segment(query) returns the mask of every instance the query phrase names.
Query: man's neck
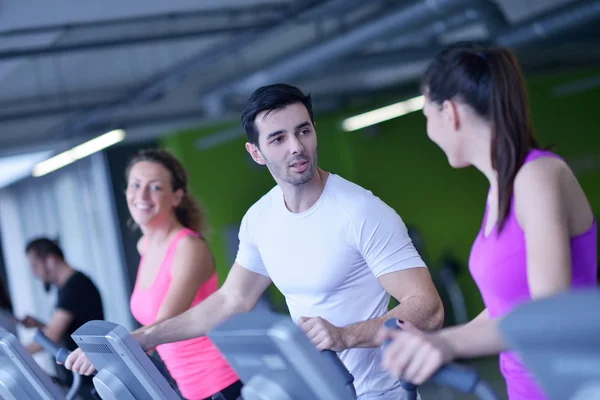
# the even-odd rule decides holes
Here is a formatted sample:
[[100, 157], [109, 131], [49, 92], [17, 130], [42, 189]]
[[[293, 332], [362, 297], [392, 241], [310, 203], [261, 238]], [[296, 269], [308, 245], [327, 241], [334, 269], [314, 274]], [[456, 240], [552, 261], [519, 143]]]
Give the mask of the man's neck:
[[61, 288], [70, 278], [75, 272], [75, 270], [65, 263], [59, 267], [59, 271], [58, 269], [57, 274], [56, 280], [54, 283], [56, 287]]
[[318, 167], [312, 179], [304, 185], [297, 186], [286, 184], [279, 184], [283, 193], [285, 204], [289, 211], [296, 213], [301, 213], [311, 208], [319, 199], [324, 189], [329, 174]]

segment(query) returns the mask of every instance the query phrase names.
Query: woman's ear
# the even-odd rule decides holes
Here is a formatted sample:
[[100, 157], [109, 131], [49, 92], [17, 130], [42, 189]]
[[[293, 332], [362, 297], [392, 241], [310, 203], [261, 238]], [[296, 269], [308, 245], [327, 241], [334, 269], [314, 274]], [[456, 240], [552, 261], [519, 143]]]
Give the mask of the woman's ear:
[[183, 189], [179, 188], [174, 194], [173, 207], [177, 207], [180, 206], [184, 196], [185, 196]]
[[458, 108], [456, 103], [450, 100], [445, 100], [442, 104], [442, 117], [446, 124], [454, 130], [458, 130], [460, 126], [460, 117]]

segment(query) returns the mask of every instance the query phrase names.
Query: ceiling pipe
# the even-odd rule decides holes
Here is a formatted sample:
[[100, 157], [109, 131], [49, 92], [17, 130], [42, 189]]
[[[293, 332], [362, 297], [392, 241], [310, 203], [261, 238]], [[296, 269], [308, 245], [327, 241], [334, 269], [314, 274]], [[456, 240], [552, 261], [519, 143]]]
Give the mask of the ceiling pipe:
[[163, 32], [156, 32], [145, 34], [127, 35], [116, 37], [97, 39], [64, 44], [57, 44], [49, 46], [35, 46], [20, 48], [11, 48], [0, 51], [0, 60], [5, 60], [29, 57], [35, 57], [60, 54], [107, 49], [144, 44], [148, 43], [155, 44], [166, 42], [205, 37], [210, 37], [231, 34], [246, 33], [263, 29], [271, 26], [273, 21], [265, 21], [261, 21], [217, 27], [197, 27], [192, 29], [180, 30], [167, 30]]
[[[590, 0], [578, 3], [566, 5], [529, 21], [523, 22], [512, 28], [506, 28], [495, 37], [491, 39], [491, 43], [509, 47], [525, 46], [539, 40], [553, 36], [593, 21], [600, 17], [600, 0]], [[358, 47], [360, 42], [359, 38], [365, 39], [373, 36], [365, 34], [359, 27], [359, 32], [354, 34], [351, 41], [340, 45], [341, 37], [325, 43], [311, 51], [298, 53], [298, 57], [288, 58], [270, 68], [259, 71], [246, 78], [237, 81], [212, 94], [212, 96], [221, 96], [221, 99], [230, 94], [247, 92], [265, 84], [280, 81], [294, 79], [308, 73], [310, 69], [310, 64], [324, 62], [331, 63], [335, 57], [343, 53], [351, 46]], [[410, 12], [405, 13], [401, 11], [384, 16], [384, 22], [389, 23], [396, 18], [401, 21], [408, 17], [412, 22], [403, 26], [404, 33], [415, 25], [421, 25], [424, 10], [431, 10], [425, 6], [432, 3], [426, 1], [406, 8], [412, 11], [418, 9], [422, 13]], [[496, 20], [495, 29], [503, 24], [498, 18], [497, 11], [492, 7], [481, 9], [482, 15], [493, 16]], [[468, 3], [475, 9], [483, 3]], [[379, 32], [385, 31], [386, 25], [379, 27]], [[368, 24], [364, 29], [373, 34]]]
[[[576, 6], [570, 4], [528, 21], [523, 22], [511, 28], [506, 28], [495, 37], [478, 43], [483, 46], [499, 45], [516, 49], [520, 47], [529, 45], [568, 31], [600, 18], [600, 0], [589, 0]], [[411, 63], [433, 58], [445, 46], [439, 45], [434, 45], [429, 47], [422, 47], [410, 49], [405, 49], [401, 51], [372, 53], [364, 56], [346, 60], [335, 66], [335, 70], [347, 73], [359, 73], [364, 69], [390, 67], [396, 64]], [[442, 25], [447, 26], [449, 30], [459, 27], [461, 13], [445, 20]], [[463, 11], [465, 18], [463, 23], [468, 23], [469, 19], [465, 15], [477, 12], [482, 12], [481, 17], [485, 19], [485, 13], [494, 9], [486, 8], [480, 10], [477, 6], [477, 10], [468, 10]], [[433, 26], [424, 29], [421, 34], [428, 34], [432, 32]], [[451, 21], [456, 21], [456, 24], [451, 24]], [[410, 42], [406, 42], [407, 47]]]
[[212, 92], [205, 97], [207, 103], [219, 103], [228, 95], [235, 92], [249, 92], [260, 86], [274, 82], [288, 80], [308, 73], [354, 51], [365, 44], [389, 32], [401, 29], [405, 31], [419, 26], [445, 14], [473, 4], [474, 0], [424, 0], [386, 12], [381, 17], [375, 18], [356, 28], [340, 34], [312, 46], [305, 51], [295, 52], [293, 56], [284, 58], [279, 62], [266, 68], [262, 68], [249, 76], [242, 78]]
[[271, 18], [286, 11], [289, 6], [278, 3], [268, 2], [242, 7], [223, 7], [212, 9], [189, 10], [121, 18], [96, 20], [83, 22], [63, 23], [12, 29], [6, 30], [0, 30], [0, 37], [16, 36], [66, 31], [95, 28], [113, 27], [125, 25], [146, 24], [161, 24], [165, 22], [175, 22], [197, 18], [240, 18], [250, 16], [262, 16], [266, 15]]
[[[499, 44], [510, 47], [527, 45], [537, 40], [544, 39], [598, 19], [600, 15], [600, 0], [593, 0], [580, 3], [571, 4], [532, 20], [520, 24], [498, 35], [494, 41]], [[68, 130], [84, 129], [89, 123], [107, 116], [118, 107], [130, 104], [135, 104], [136, 100], [141, 100], [158, 92], [162, 92], [180, 83], [182, 79], [181, 74], [185, 75], [193, 69], [197, 72], [198, 65], [205, 66], [212, 63], [215, 59], [206, 60], [206, 52], [197, 56], [173, 69], [169, 70], [158, 79], [125, 97], [120, 101], [97, 107], [65, 127], [60, 127], [62, 131]], [[458, 8], [458, 3], [465, 5], [474, 3], [468, 0], [458, 1], [445, 1], [426, 0], [404, 8], [404, 20], [408, 20], [403, 27], [410, 29], [415, 25], [420, 25], [425, 14], [431, 17], [443, 12], [447, 12], [450, 4]], [[290, 78], [294, 76], [294, 72], [303, 72], [293, 65], [291, 71], [268, 76], [267, 79], [271, 81], [282, 79], [286, 76]], [[323, 45], [331, 45], [331, 41], [316, 47], [317, 55], [325, 58], [325, 62], [329, 61], [327, 55], [323, 53]], [[287, 59], [284, 63], [276, 64], [273, 68], [288, 67], [290, 63]], [[221, 51], [218, 56], [231, 52], [230, 48], [221, 47]], [[256, 79], [256, 73], [246, 80], [238, 81], [237, 84], [246, 83], [251, 79]], [[392, 16], [399, 17], [395, 14], [388, 14], [387, 22]], [[306, 57], [307, 53], [300, 53], [300, 57]], [[345, 35], [349, 35], [355, 31], [350, 31]], [[237, 47], [235, 43], [231, 44], [238, 49], [239, 43]], [[230, 91], [235, 86], [228, 86]], [[223, 90], [224, 94], [229, 90]]]
[[495, 41], [498, 45], [509, 47], [517, 47], [530, 44], [535, 41], [545, 39], [555, 35], [591, 22], [600, 18], [600, 0], [589, 0], [568, 4], [534, 19], [520, 24], [499, 35]]
[[[484, 47], [499, 45], [508, 47], [518, 50], [529, 45], [540, 42], [592, 22], [600, 18], [600, 0], [589, 0], [575, 5], [570, 4], [506, 29], [497, 36], [488, 41], [478, 42]], [[430, 60], [445, 47], [441, 45], [434, 45], [430, 47], [384, 53], [371, 54], [346, 60], [342, 60], [327, 71], [322, 71], [323, 75], [335, 71], [338, 76], [342, 73], [349, 76], [355, 76], [355, 81], [360, 82], [360, 75], [366, 70], [392, 68], [404, 64]], [[321, 79], [308, 79], [298, 83], [303, 87], [318, 87], [322, 88]], [[419, 73], [406, 76], [405, 82], [419, 77]]]
[[105, 103], [92, 108], [75, 118], [71, 119], [51, 130], [47, 135], [55, 139], [65, 139], [74, 133], [78, 134], [83, 131], [89, 126], [108, 117], [119, 108], [147, 103], [152, 100], [166, 93], [173, 88], [180, 85], [189, 75], [196, 73], [243, 47], [262, 35], [266, 35], [283, 24], [308, 11], [313, 7], [321, 4], [323, 0], [304, 0], [298, 3], [294, 3], [289, 7], [279, 23], [262, 31], [246, 35], [234, 37], [227, 45], [220, 44], [198, 53], [184, 61], [166, 70], [151, 80], [127, 93], [122, 97], [114, 101]]
[[[401, 35], [393, 40], [396, 47], [410, 47], [414, 42], [415, 37], [424, 38], [434, 38], [444, 33], [478, 21], [483, 22], [491, 34], [508, 26], [508, 22], [496, 4], [488, 0], [470, 1], [463, 2], [466, 7], [459, 7], [458, 3], [448, 4], [441, 4], [427, 1], [400, 9], [400, 12], [393, 15], [386, 15], [385, 20], [389, 25], [377, 26], [380, 32], [386, 31], [375, 38], [378, 38], [405, 33], [413, 27], [418, 26], [410, 35]], [[297, 65], [297, 69], [288, 69], [284, 73], [289, 80], [294, 80], [309, 73], [320, 74], [336, 71], [336, 73], [354, 70], [361, 74], [361, 67], [367, 68], [375, 66], [380, 67], [378, 58], [385, 59], [389, 53], [385, 51], [380, 54], [370, 54], [366, 56], [351, 55], [347, 57], [332, 59], [328, 62], [317, 62], [310, 58], [312, 49], [305, 52], [294, 52], [301, 59], [315, 65], [312, 71]], [[225, 109], [231, 95], [247, 92], [262, 84], [255, 81], [250, 89], [250, 83], [246, 83], [247, 87], [236, 88], [234, 83], [228, 85], [224, 88], [217, 89], [204, 97], [203, 102], [209, 115], [216, 115]], [[412, 54], [413, 50], [431, 55], [431, 48], [426, 48], [423, 52], [418, 48], [413, 48], [409, 56], [405, 48], [400, 52], [396, 51], [395, 55], [403, 54], [398, 57], [416, 59]], [[452, 9], [456, 7], [460, 10], [442, 20], [435, 20], [435, 15]], [[276, 75], [270, 71], [257, 73], [272, 82], [277, 81]], [[398, 24], [394, 27], [392, 21], [399, 19], [411, 19], [411, 24]], [[328, 47], [318, 55], [335, 58], [336, 54], [328, 51]], [[367, 29], [373, 25], [378, 25], [377, 20], [365, 24], [363, 29]], [[287, 65], [295, 63], [296, 58], [292, 57]], [[423, 29], [421, 21], [429, 22]], [[286, 66], [276, 66], [274, 68], [282, 69]], [[355, 52], [356, 46], [349, 50]], [[281, 82], [284, 77], [278, 77]]]
[[387, 41], [391, 42], [389, 46], [384, 45], [382, 50], [369, 50], [362, 52], [356, 52], [349, 57], [339, 60], [340, 66], [353, 59], [360, 54], [383, 54], [399, 50], [404, 51], [408, 48], [419, 50], [415, 45], [415, 38], [420, 41], [425, 40], [435, 41], [441, 35], [446, 33], [473, 23], [482, 23], [487, 31], [489, 37], [494, 37], [500, 32], [505, 31], [510, 25], [496, 3], [488, 0], [482, 0], [469, 7], [458, 11], [452, 15], [436, 21], [414, 31], [410, 33], [402, 29], [399, 35], [399, 31], [393, 31], [391, 35], [387, 35], [377, 40], [382, 42]]

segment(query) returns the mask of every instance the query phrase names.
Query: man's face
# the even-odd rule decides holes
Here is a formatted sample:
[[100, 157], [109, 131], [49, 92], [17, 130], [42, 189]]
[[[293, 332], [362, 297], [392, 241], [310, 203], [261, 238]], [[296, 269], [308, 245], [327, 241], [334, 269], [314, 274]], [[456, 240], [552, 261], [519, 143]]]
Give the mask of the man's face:
[[302, 103], [296, 103], [281, 109], [259, 113], [255, 119], [255, 126], [258, 132], [258, 146], [247, 143], [246, 148], [256, 162], [262, 165], [266, 165], [274, 178], [278, 183], [283, 182], [296, 186], [302, 185], [310, 181], [314, 176], [317, 165], [317, 145], [316, 132], [306, 108]]
[[31, 251], [27, 253], [27, 258], [32, 269], [33, 274], [39, 279], [41, 280], [47, 291], [51, 282], [49, 263], [51, 262], [50, 257], [43, 258], [38, 256], [35, 252]]

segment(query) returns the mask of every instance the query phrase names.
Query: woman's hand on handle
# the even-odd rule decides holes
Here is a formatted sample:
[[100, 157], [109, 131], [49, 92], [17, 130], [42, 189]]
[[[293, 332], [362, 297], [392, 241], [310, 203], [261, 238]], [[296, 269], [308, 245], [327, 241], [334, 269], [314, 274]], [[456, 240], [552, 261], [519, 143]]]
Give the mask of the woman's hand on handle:
[[70, 353], [66, 360], [64, 365], [67, 369], [79, 374], [87, 376], [91, 375], [95, 370], [95, 369], [87, 357], [79, 347], [76, 350]]
[[387, 339], [392, 340], [385, 348], [383, 352], [382, 363], [383, 368], [387, 370], [394, 376], [417, 385], [423, 384], [427, 380], [444, 365], [451, 361], [455, 358], [454, 351], [446, 339], [435, 333], [428, 333], [422, 332], [409, 323], [398, 323], [402, 330], [390, 330], [382, 327], [378, 338], [380, 343]]

